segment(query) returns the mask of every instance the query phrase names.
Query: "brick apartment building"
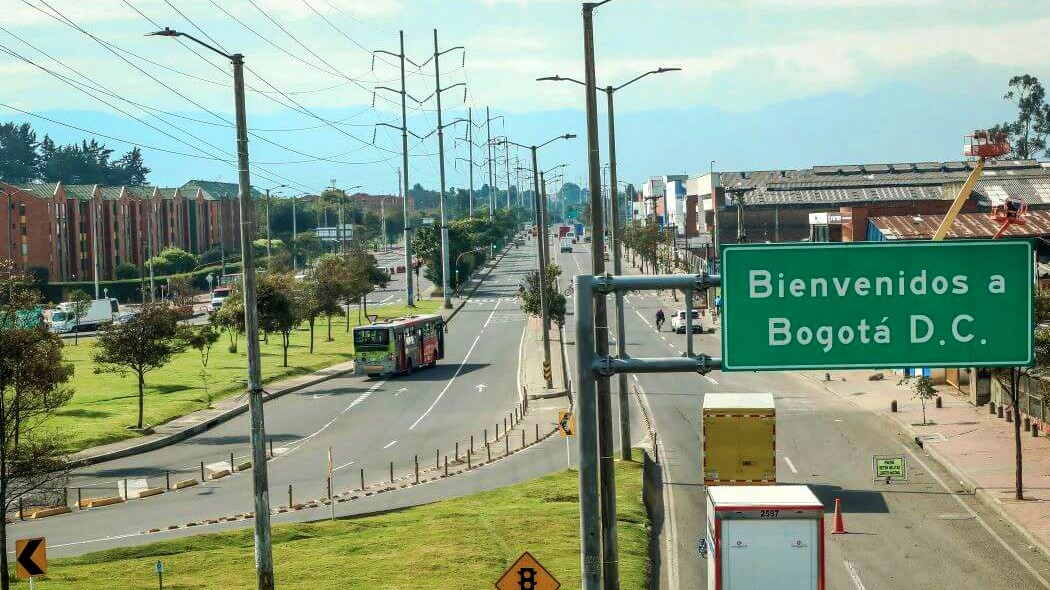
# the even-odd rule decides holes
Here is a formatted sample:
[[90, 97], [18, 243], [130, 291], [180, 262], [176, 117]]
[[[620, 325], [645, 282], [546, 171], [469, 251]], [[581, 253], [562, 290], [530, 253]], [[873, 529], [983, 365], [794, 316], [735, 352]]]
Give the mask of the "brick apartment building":
[[[177, 188], [50, 184], [12, 185], [0, 181], [0, 259], [10, 259], [23, 271], [35, 273], [50, 281], [94, 280], [96, 271], [100, 280], [114, 280], [116, 267], [124, 263], [138, 265], [148, 256], [167, 247], [178, 247], [198, 254], [222, 243], [227, 250], [239, 250], [239, 207], [236, 184], [193, 180]], [[262, 194], [253, 189], [253, 196], [258, 199]]]

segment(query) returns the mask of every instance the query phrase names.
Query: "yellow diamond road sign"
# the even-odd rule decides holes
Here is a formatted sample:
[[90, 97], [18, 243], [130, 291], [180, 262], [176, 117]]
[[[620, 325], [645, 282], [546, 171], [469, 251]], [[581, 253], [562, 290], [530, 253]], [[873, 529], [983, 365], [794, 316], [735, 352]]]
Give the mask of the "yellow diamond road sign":
[[558, 416], [558, 430], [563, 437], [571, 437], [575, 435], [575, 422], [573, 413], [571, 411], [561, 410]]
[[557, 590], [561, 585], [529, 552], [525, 552], [507, 571], [496, 583], [495, 587], [499, 590]]

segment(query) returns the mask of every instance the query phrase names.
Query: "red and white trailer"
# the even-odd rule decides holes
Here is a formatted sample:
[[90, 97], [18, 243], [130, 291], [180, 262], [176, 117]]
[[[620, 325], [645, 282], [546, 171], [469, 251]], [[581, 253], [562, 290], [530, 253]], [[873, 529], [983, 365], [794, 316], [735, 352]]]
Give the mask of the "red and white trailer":
[[799, 485], [781, 486], [713, 486], [707, 488], [707, 532], [706, 536], [708, 583], [708, 590], [748, 590], [765, 589], [788, 590], [825, 590], [824, 506], [808, 487]]

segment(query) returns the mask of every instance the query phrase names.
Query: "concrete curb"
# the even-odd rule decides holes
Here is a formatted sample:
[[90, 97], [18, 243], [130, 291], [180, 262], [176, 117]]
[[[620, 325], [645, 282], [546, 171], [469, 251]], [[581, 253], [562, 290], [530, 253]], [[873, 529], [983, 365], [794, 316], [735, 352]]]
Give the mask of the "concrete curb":
[[553, 399], [562, 397], [566, 397], [569, 391], [564, 389], [559, 391], [552, 391], [548, 393], [538, 394], [528, 394], [528, 399], [532, 400]]
[[883, 417], [904, 430], [912, 439], [919, 448], [924, 451], [955, 478], [966, 488], [972, 490], [972, 494], [983, 504], [989, 508], [1034, 547], [1043, 553], [1045, 557], [1050, 558], [1050, 548], [1013, 517], [999, 500], [991, 495], [989, 491], [976, 485], [974, 481], [936, 449], [936, 444], [924, 445], [919, 440], [919, 434], [904, 420], [888, 412], [880, 412], [868, 409], [843, 396], [826, 386], [823, 382], [803, 373], [798, 374], [820, 385], [830, 393], [874, 414]]
[[[136, 445], [92, 456], [69, 460], [68, 467], [79, 468], [140, 454], [169, 446], [185, 440], [212, 428], [248, 411], [248, 403], [245, 402], [222, 413], [175, 433]], [[330, 367], [314, 373], [315, 377], [296, 385], [264, 394], [263, 399], [264, 403], [318, 384], [353, 373], [353, 368], [329, 372]], [[446, 320], [449, 323], [464, 306], [502, 260], [508, 251], [505, 247], [490, 266], [484, 276], [480, 277], [468, 295], [458, 303]]]

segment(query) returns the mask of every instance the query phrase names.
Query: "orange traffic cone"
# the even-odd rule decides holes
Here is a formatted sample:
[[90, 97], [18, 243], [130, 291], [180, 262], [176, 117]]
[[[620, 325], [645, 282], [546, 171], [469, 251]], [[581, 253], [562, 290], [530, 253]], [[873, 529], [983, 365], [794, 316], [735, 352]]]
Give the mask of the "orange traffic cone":
[[841, 507], [841, 499], [836, 498], [835, 503], [834, 522], [834, 526], [831, 534], [847, 534], [847, 531], [845, 530]]

